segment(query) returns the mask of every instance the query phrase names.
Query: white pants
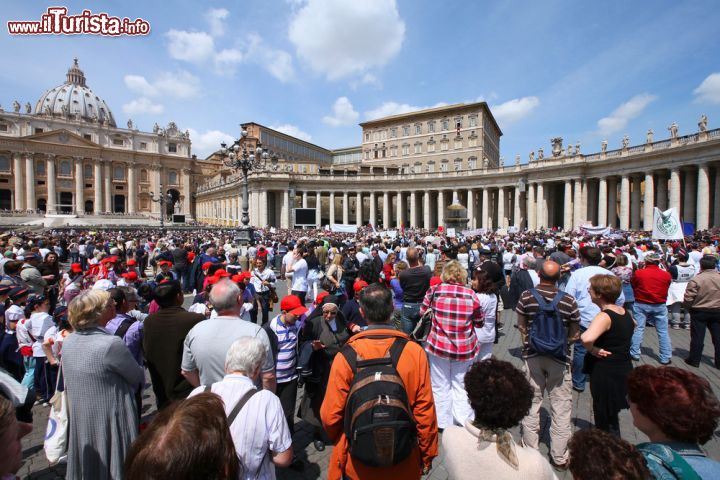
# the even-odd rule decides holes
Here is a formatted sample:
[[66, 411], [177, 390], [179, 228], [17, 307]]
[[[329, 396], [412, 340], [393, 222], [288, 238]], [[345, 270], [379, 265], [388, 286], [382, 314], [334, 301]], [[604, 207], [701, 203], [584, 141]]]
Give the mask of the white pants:
[[446, 428], [453, 425], [463, 426], [468, 418], [473, 418], [474, 414], [470, 406], [467, 394], [464, 385], [464, 376], [474, 360], [462, 361], [448, 360], [428, 353], [431, 381], [439, 428]]
[[477, 358], [478, 362], [484, 360], [491, 358], [492, 354], [492, 351], [494, 343], [492, 341], [488, 343], [480, 343], [480, 349]]

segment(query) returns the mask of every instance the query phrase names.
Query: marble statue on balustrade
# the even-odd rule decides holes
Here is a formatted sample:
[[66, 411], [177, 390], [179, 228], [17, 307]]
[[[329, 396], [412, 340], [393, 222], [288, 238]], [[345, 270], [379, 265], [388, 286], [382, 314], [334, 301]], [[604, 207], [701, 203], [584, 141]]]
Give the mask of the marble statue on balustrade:
[[531, 151], [529, 154], [529, 162], [531, 163], [535, 161], [535, 155], [534, 151]]
[[27, 114], [31, 114], [32, 112], [32, 107], [30, 103], [28, 102], [26, 102], [25, 109], [25, 113]]
[[706, 115], [702, 113], [702, 115], [699, 122], [698, 123], [698, 127], [700, 132], [706, 132], [707, 130], [708, 119]]
[[675, 122], [673, 122], [668, 129], [669, 130], [671, 135], [671, 139], [677, 139], [678, 137], [678, 124]]
[[132, 130], [134, 126], [132, 119], [128, 119], [127, 124], [127, 128], [130, 130]]
[[[515, 158], [515, 166], [519, 166], [520, 164], [521, 158], [519, 154], [517, 154]], [[503, 161], [502, 160], [501, 165], [504, 163], [504, 158]]]
[[628, 135], [625, 135], [622, 140], [622, 147], [623, 149], [627, 149], [629, 145], [630, 142], [629, 137]]
[[646, 143], [649, 144], [653, 143], [654, 136], [654, 132], [652, 129], [648, 129], [646, 136]]
[[562, 137], [556, 137], [551, 139], [553, 157], [557, 157], [561, 156], [564, 152], [563, 151], [562, 141], [563, 141]]
[[573, 147], [571, 143], [569, 146], [568, 144], [566, 155], [569, 156], [573, 156]]
[[581, 151], [580, 152], [580, 147], [581, 145], [579, 141], [577, 141], [575, 147], [575, 155], [580, 155]]
[[13, 109], [15, 113], [19, 113], [20, 111], [21, 105], [16, 99], [13, 103]]
[[541, 146], [538, 150], [538, 152], [537, 159], [540, 160], [544, 159], [544, 152], [542, 147]]
[[607, 140], [603, 140], [601, 143], [601, 151], [602, 153], [606, 153], [608, 144], [608, 142]]

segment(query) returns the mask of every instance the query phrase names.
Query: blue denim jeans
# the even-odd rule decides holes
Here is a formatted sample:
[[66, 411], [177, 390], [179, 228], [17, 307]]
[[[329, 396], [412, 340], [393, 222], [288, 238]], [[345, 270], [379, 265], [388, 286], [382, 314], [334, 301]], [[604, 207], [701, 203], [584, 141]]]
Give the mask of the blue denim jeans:
[[642, 342], [646, 323], [651, 320], [654, 322], [658, 337], [659, 343], [659, 358], [661, 363], [665, 363], [669, 362], [672, 356], [672, 348], [670, 338], [668, 332], [668, 312], [666, 304], [648, 304], [635, 302], [634, 307], [634, 317], [637, 324], [632, 339], [630, 354], [633, 357], [639, 357], [641, 352], [640, 349]]
[[34, 357], [30, 356], [23, 356], [23, 362], [25, 373], [23, 378], [21, 384], [29, 389], [33, 389], [35, 385], [35, 375], [36, 361]]
[[[587, 379], [587, 375], [582, 372], [583, 369], [584, 359], [587, 352], [581, 340], [579, 338], [575, 344], [573, 349], [572, 370], [572, 386], [577, 390], [583, 391], [585, 388]], [[580, 327], [580, 333], [581, 335], [587, 328]]]
[[403, 303], [400, 320], [401, 330], [407, 334], [411, 334], [420, 318], [419, 310], [420, 312], [421, 303]]

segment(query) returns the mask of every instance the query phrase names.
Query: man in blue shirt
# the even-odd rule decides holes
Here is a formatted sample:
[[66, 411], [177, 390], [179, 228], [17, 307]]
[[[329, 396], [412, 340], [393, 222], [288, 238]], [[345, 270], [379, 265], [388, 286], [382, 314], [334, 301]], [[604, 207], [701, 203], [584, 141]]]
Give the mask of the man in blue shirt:
[[[580, 334], [585, 331], [595, 317], [600, 311], [599, 307], [592, 302], [589, 292], [590, 278], [596, 275], [613, 275], [607, 270], [597, 265], [602, 261], [602, 254], [599, 248], [585, 246], [581, 248], [579, 252], [583, 267], [572, 273], [564, 291], [574, 297], [580, 312]], [[575, 342], [572, 369], [572, 381], [574, 390], [581, 392], [585, 390], [586, 376], [582, 371], [586, 350], [580, 340]], [[622, 291], [615, 304], [622, 306], [625, 301]]]

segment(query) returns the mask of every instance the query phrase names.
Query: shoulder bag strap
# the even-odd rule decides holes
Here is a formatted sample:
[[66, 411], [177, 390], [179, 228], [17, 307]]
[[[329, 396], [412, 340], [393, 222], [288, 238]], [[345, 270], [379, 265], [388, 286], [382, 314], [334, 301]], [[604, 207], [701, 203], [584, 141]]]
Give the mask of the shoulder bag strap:
[[538, 303], [538, 308], [541, 309], [548, 307], [549, 305], [545, 300], [539, 293], [535, 288], [530, 288], [532, 289], [528, 289]]
[[356, 373], [357, 365], [357, 354], [353, 348], [349, 344], [342, 347], [341, 353], [349, 365], [354, 375]]
[[242, 409], [252, 396], [259, 392], [256, 388], [251, 388], [238, 402], [228, 416], [228, 426], [232, 425], [232, 424]]
[[404, 349], [404, 348], [408, 341], [406, 338], [399, 337], [395, 339], [395, 340], [390, 348], [389, 353], [393, 366], [396, 370], [401, 355]]

